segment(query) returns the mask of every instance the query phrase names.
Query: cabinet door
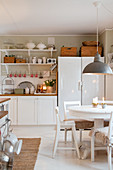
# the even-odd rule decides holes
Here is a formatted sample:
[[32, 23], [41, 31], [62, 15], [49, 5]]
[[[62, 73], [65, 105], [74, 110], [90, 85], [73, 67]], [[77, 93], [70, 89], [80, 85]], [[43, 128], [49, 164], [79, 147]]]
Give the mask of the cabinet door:
[[55, 113], [55, 108], [57, 105], [57, 97], [51, 98], [53, 97], [43, 97], [41, 98], [42, 97], [38, 98], [36, 107], [35, 109], [37, 110], [38, 118], [37, 117], [38, 121], [38, 125], [50, 125], [55, 124], [56, 120], [55, 122], [56, 117], [54, 116], [56, 116]]
[[18, 125], [36, 125], [37, 123], [37, 118], [35, 116], [35, 102], [34, 98], [25, 97], [21, 98], [19, 96], [18, 101]]
[[17, 98], [11, 98], [11, 100], [9, 102], [9, 118], [10, 118], [12, 123], [10, 124], [15, 125], [17, 125]]
[[113, 75], [107, 75], [106, 78], [106, 100], [113, 100]]
[[64, 101], [81, 101], [81, 89], [79, 85], [81, 81], [81, 58], [79, 57], [59, 57], [58, 60], [58, 103], [60, 115], [61, 120], [65, 119], [64, 118]]

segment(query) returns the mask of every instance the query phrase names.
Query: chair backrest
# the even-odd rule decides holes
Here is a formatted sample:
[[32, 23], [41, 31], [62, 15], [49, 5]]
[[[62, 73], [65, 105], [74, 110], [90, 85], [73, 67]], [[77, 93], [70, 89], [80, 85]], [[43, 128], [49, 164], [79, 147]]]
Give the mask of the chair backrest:
[[56, 118], [57, 128], [60, 128], [60, 121], [59, 108], [57, 106], [55, 109], [56, 114]]
[[113, 124], [113, 112], [111, 112], [111, 114], [109, 124], [108, 135], [109, 141], [111, 139], [113, 132], [112, 134]]
[[64, 119], [67, 119], [67, 114], [69, 113], [69, 109], [67, 109], [71, 106], [80, 106], [81, 105], [80, 101], [64, 101]]

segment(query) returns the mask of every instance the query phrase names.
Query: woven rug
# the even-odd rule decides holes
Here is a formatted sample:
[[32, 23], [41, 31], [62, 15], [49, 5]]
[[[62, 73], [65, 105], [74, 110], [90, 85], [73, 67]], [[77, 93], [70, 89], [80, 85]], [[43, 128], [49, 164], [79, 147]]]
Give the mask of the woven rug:
[[23, 140], [22, 149], [19, 155], [15, 155], [13, 165], [13, 170], [34, 170], [35, 165], [39, 149], [39, 147], [41, 140], [40, 138], [20, 138]]

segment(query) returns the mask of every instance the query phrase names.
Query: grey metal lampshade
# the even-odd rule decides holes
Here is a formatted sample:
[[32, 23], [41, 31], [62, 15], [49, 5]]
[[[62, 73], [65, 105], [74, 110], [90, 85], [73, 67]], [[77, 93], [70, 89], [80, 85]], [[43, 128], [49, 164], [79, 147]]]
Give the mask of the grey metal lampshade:
[[108, 64], [101, 62], [101, 60], [100, 56], [98, 52], [98, 8], [100, 7], [101, 3], [100, 1], [97, 1], [93, 3], [96, 8], [97, 6], [97, 52], [94, 59], [94, 62], [91, 63], [86, 66], [83, 71], [83, 74], [92, 75], [104, 75], [113, 74], [111, 69]]
[[111, 69], [108, 64], [104, 63], [100, 61], [100, 56], [98, 52], [97, 53], [94, 59], [94, 62], [91, 63], [86, 66], [83, 71], [83, 74], [92, 75], [104, 75], [113, 74]]

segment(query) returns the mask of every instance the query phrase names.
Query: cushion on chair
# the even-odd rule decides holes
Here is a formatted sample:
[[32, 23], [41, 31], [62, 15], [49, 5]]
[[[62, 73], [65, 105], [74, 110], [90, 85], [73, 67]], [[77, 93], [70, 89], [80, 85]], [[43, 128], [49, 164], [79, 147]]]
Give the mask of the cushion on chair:
[[76, 129], [89, 129], [93, 127], [94, 127], [94, 122], [92, 121], [88, 121], [86, 120], [78, 121], [76, 119], [75, 123]]
[[63, 121], [74, 121], [75, 123], [76, 130], [77, 129], [86, 129], [94, 127], [94, 123], [95, 122], [86, 120], [78, 119], [66, 119]]
[[103, 144], [107, 144], [109, 140], [107, 134], [108, 136], [108, 131], [109, 127], [105, 127], [101, 128], [98, 128], [94, 130], [93, 128], [89, 133], [89, 137], [90, 136], [94, 135], [92, 134], [95, 133], [95, 138], [97, 138], [100, 142], [101, 140]]
[[104, 127], [109, 126], [109, 120], [105, 120], [104, 123]]

